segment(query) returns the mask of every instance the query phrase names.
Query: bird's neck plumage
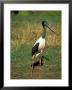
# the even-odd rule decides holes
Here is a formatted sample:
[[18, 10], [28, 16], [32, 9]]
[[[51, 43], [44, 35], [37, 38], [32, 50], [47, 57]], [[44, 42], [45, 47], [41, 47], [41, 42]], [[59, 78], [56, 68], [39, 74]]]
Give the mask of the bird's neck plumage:
[[46, 34], [46, 27], [43, 26], [44, 32], [43, 30], [42, 37], [43, 38], [45, 38]]

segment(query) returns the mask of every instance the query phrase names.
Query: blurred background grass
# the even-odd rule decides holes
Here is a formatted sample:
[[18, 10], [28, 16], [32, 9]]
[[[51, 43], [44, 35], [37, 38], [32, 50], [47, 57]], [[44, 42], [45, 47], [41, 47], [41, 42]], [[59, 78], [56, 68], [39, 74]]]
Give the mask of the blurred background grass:
[[[41, 24], [42, 20], [48, 20], [48, 22], [52, 28], [54, 28], [56, 33], [58, 34], [54, 34], [51, 32], [47, 32], [46, 37], [46, 46], [44, 50], [44, 51], [46, 54], [46, 56], [50, 59], [45, 61], [46, 65], [43, 65], [42, 68], [42, 79], [60, 79], [61, 77], [61, 11], [19, 11], [18, 15], [13, 13], [15, 12], [11, 11], [11, 79], [30, 79], [31, 68], [32, 58], [31, 54], [32, 48], [32, 47], [34, 43], [41, 34], [43, 30], [41, 29], [43, 29]], [[37, 70], [37, 66], [35, 69], [35, 73], [34, 78], [38, 79]], [[39, 59], [38, 57], [35, 61], [39, 60]]]

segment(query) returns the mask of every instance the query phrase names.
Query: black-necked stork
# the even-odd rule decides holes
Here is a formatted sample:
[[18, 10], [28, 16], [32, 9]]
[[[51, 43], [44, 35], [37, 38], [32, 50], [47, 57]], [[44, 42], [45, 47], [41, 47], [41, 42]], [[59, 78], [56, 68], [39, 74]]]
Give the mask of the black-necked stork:
[[42, 35], [41, 36], [35, 43], [32, 48], [32, 74], [31, 74], [33, 78], [33, 73], [34, 65], [33, 67], [36, 56], [37, 51], [40, 55], [39, 66], [39, 78], [41, 78], [41, 74], [40, 76], [41, 72], [41, 67], [42, 53], [45, 46], [45, 42], [46, 30], [49, 30], [47, 29], [48, 27], [50, 31], [51, 30], [53, 32], [55, 31], [51, 29], [48, 23], [48, 21], [42, 21], [43, 31]]

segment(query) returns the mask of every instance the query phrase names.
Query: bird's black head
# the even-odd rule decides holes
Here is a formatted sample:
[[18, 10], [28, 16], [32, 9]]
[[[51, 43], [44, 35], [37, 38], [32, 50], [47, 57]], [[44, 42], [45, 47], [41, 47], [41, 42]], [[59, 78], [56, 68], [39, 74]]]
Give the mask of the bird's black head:
[[42, 21], [42, 25], [44, 28], [44, 26], [48, 27], [48, 21]]
[[50, 28], [48, 29], [52, 31], [53, 32], [54, 32], [49, 25], [47, 20], [43, 21], [42, 22], [42, 26], [45, 27]]

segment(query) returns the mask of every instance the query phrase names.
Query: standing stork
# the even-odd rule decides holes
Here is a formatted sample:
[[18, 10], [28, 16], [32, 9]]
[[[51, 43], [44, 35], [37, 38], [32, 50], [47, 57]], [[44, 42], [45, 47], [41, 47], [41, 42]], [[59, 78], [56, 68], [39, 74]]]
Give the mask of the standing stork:
[[33, 79], [33, 74], [34, 66], [34, 62], [36, 57], [36, 53], [39, 52], [40, 56], [39, 65], [39, 80], [41, 77], [41, 66], [42, 56], [43, 50], [45, 46], [45, 42], [46, 30], [49, 30], [47, 29], [48, 27], [50, 31], [51, 30], [53, 32], [54, 32], [49, 26], [48, 22], [46, 21], [42, 21], [43, 31], [43, 32], [41, 36], [35, 43], [32, 48], [32, 69], [31, 76]]

